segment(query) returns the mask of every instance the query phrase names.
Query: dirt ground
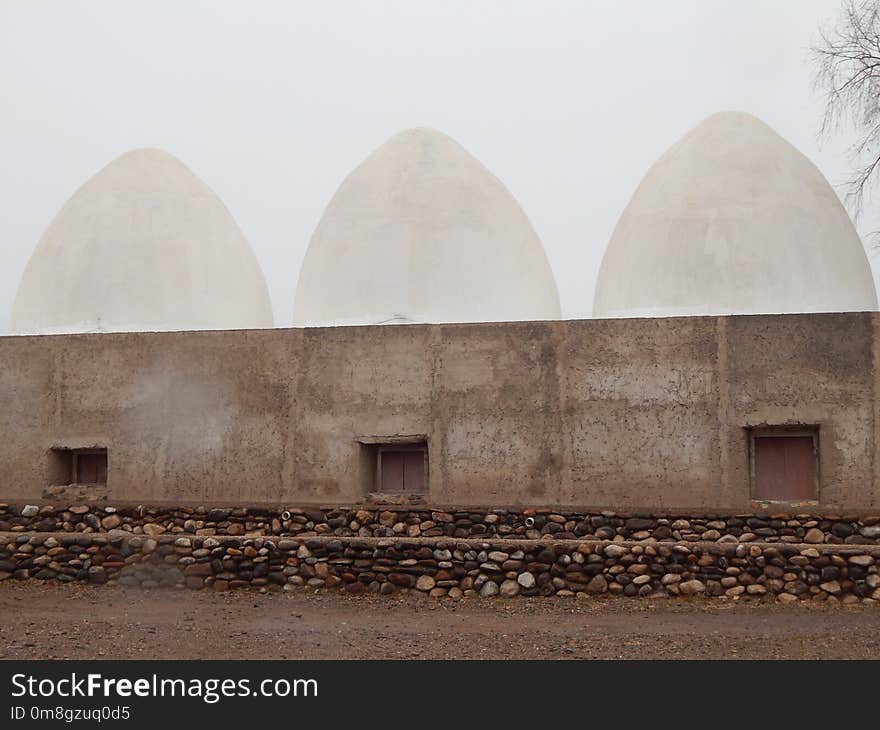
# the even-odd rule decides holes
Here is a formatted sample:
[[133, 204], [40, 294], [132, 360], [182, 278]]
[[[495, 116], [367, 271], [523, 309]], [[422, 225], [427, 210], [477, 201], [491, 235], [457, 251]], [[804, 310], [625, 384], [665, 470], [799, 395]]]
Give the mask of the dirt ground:
[[800, 659], [875, 658], [880, 656], [880, 607], [781, 606], [767, 603], [737, 603], [659, 599], [538, 599], [442, 601], [421, 596], [353, 596], [337, 593], [260, 594], [253, 592], [219, 593], [7, 582], [0, 583], [0, 659], [67, 658], [117, 658], [412, 659], [693, 658], [785, 658]]

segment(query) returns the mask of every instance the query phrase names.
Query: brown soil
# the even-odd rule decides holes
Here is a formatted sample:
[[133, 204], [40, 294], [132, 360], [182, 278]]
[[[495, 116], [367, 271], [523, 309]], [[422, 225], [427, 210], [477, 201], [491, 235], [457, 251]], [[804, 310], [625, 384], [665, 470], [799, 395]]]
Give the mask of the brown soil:
[[4, 581], [0, 586], [0, 658], [32, 659], [55, 658], [131, 658], [368, 659], [376, 658], [475, 659], [622, 658], [626, 659], [717, 658], [875, 658], [880, 655], [880, 607], [781, 606], [776, 604], [664, 599], [470, 599], [454, 602], [415, 595], [384, 597], [298, 591], [290, 594], [226, 593], [133, 589]]

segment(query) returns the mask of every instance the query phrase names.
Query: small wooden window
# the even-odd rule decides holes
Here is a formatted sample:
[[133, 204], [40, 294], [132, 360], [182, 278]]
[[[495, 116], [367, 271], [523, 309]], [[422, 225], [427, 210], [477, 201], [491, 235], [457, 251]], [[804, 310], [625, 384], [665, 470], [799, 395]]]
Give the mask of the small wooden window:
[[75, 452], [73, 456], [74, 466], [74, 483], [79, 484], [106, 484], [107, 480], [107, 453], [105, 449], [100, 451], [82, 452]]
[[53, 448], [51, 452], [50, 471], [50, 480], [53, 485], [106, 485], [108, 476], [108, 453], [106, 448]]
[[378, 447], [378, 473], [379, 491], [386, 493], [422, 493], [426, 491], [427, 475], [427, 469], [426, 448], [422, 445], [391, 445]]
[[426, 434], [397, 435], [366, 435], [358, 438], [360, 475], [363, 492], [369, 500], [388, 501], [396, 503], [419, 502], [429, 493], [429, 457], [428, 440]]
[[752, 495], [754, 500], [800, 502], [818, 501], [818, 428], [803, 429], [769, 428], [751, 432], [751, 449]]

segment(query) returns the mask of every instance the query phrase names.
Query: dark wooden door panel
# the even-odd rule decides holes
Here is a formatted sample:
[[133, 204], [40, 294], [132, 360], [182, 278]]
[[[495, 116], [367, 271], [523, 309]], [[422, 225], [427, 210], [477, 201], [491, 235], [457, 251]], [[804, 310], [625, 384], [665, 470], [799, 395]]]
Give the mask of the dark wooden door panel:
[[813, 437], [809, 435], [797, 436], [756, 436], [754, 440], [755, 498], [761, 500], [795, 501], [816, 500], [816, 460]]
[[425, 465], [425, 449], [392, 449], [381, 451], [381, 492], [392, 492], [420, 493], [425, 491], [426, 486]]
[[404, 456], [405, 452], [395, 451], [384, 451], [381, 456], [381, 481], [382, 479], [381, 491], [386, 492], [403, 492], [405, 488], [404, 473]]
[[425, 452], [421, 450], [402, 452], [404, 455], [404, 477], [405, 491], [409, 493], [420, 493], [425, 491]]
[[106, 483], [107, 477], [107, 455], [104, 453], [95, 453], [91, 454], [78, 454], [76, 457], [77, 472], [76, 477], [76, 482], [80, 484], [102, 484]]

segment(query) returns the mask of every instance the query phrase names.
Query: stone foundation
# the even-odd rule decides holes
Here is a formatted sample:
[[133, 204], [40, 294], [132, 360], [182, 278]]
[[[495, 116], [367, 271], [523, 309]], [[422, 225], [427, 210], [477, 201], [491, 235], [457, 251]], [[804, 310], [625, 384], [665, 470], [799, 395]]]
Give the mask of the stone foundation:
[[232, 536], [263, 537], [413, 538], [494, 539], [615, 540], [657, 542], [693, 542], [880, 545], [880, 516], [788, 514], [694, 515], [622, 514], [611, 512], [488, 509], [484, 510], [420, 509], [393, 507], [308, 508], [224, 507], [165, 507], [153, 506], [119, 507], [83, 504], [60, 507], [50, 505], [0, 504], [0, 532], [56, 532], [94, 534], [118, 530], [151, 537], [168, 534], [201, 537]]
[[468, 596], [562, 596], [611, 594], [629, 596], [723, 596], [734, 600], [774, 598], [780, 602], [821, 601], [847, 604], [880, 602], [880, 547], [837, 544], [816, 545], [756, 542], [652, 542], [542, 539], [454, 540], [442, 538], [379, 538], [335, 537], [287, 538], [198, 536], [184, 533], [147, 536], [114, 529], [108, 533], [6, 533], [0, 536], [0, 580], [27, 579], [116, 584], [149, 588], [164, 586], [221, 591], [246, 587], [264, 590], [328, 589], [386, 594], [409, 591], [453, 599]]

